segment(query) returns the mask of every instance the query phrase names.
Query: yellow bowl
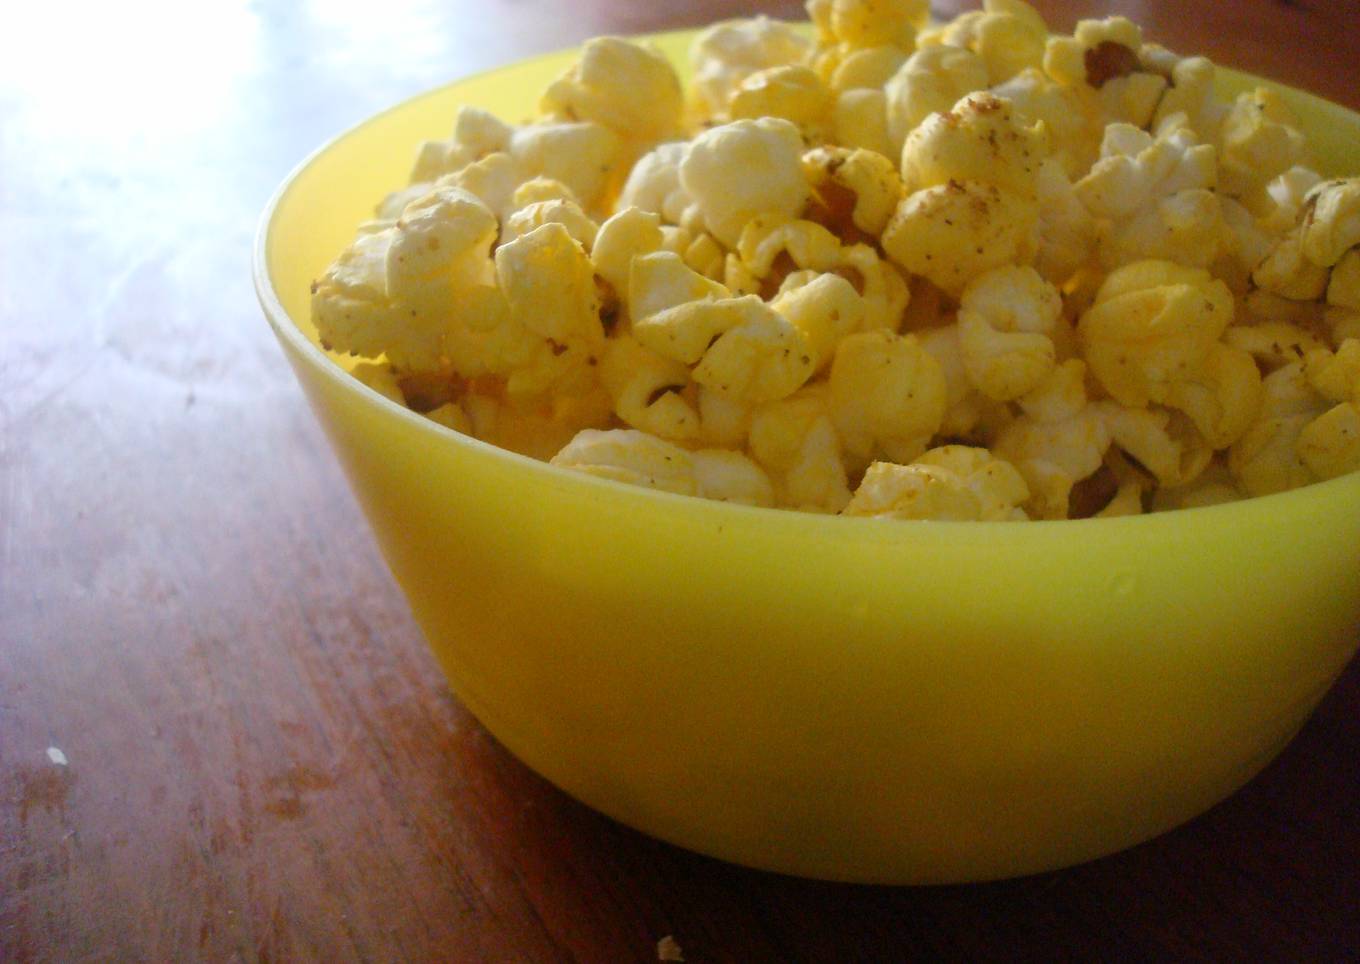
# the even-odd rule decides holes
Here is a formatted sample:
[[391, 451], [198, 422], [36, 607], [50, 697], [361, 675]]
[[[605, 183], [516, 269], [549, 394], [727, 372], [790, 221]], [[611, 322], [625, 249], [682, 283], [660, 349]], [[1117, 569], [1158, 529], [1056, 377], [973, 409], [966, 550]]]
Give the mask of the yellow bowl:
[[[317, 151], [286, 181], [266, 210], [255, 254], [255, 282], [267, 317], [341, 460], [391, 567], [458, 697], [512, 753], [571, 795], [642, 832], [740, 864], [822, 878], [884, 882], [950, 882], [1015, 876], [1079, 862], [1130, 846], [1192, 818], [1246, 782], [1286, 745], [1355, 651], [1360, 613], [1360, 473], [1265, 499], [1144, 517], [1045, 523], [906, 523], [816, 516], [698, 501], [573, 474], [450, 432], [364, 388], [317, 347], [307, 290], [385, 191], [402, 183], [416, 142], [446, 136], [457, 104], [480, 105], [512, 120], [531, 114], [538, 90], [570, 60], [565, 52], [508, 67], [422, 95], [368, 121]], [[1303, 120], [1326, 170], [1355, 162], [1360, 116], [1300, 92], [1277, 87]], [[654, 38], [680, 61], [690, 33]], [[1230, 89], [1260, 82], [1224, 71]]]

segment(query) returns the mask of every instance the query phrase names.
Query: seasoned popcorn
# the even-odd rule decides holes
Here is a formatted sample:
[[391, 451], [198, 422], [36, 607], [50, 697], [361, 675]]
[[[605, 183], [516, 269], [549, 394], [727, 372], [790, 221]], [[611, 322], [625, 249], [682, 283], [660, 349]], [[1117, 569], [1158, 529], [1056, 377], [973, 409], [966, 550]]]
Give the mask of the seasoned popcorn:
[[761, 16], [711, 25], [692, 44], [690, 86], [652, 46], [613, 36], [594, 39], [540, 97], [540, 116], [512, 124], [471, 106], [457, 111], [449, 138], [420, 145], [407, 186], [390, 193], [312, 288], [312, 316], [323, 348], [355, 359], [351, 373], [374, 391], [445, 428], [600, 478], [738, 504], [886, 519], [995, 521], [1118, 516], [1218, 504], [1360, 472], [1360, 179], [1319, 175], [1284, 98], [1266, 87], [1220, 98], [1212, 62], [1160, 48], [1124, 17], [1082, 21], [1070, 36], [1055, 36], [1024, 0], [991, 0], [945, 24], [929, 25], [925, 0], [808, 0], [811, 31]]

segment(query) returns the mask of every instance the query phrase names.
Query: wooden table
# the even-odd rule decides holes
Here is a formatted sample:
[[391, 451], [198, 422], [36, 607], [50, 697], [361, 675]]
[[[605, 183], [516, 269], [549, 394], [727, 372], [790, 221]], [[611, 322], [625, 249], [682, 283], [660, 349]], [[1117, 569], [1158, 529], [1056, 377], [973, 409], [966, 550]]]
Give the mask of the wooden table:
[[[601, 34], [685, 26], [753, 9], [737, 1], [649, 4], [618, 0], [394, 0], [367, 4], [123, 3], [73, 14], [62, 4], [7, 7], [0, 45], [0, 960], [657, 960], [657, 940], [671, 934], [690, 962], [1080, 957], [1353, 959], [1360, 954], [1360, 673], [1352, 666], [1290, 749], [1245, 790], [1190, 825], [1129, 852], [1060, 873], [985, 886], [908, 889], [839, 886], [754, 873], [679, 851], [616, 825], [564, 797], [508, 756], [448, 693], [255, 303], [248, 274], [256, 212], [291, 166], [322, 139], [400, 98], [464, 73]], [[1072, 3], [1041, 4], [1055, 27], [1068, 30], [1078, 16], [1127, 11], [1166, 44], [1291, 81], [1360, 108], [1354, 0]], [[792, 18], [795, 3], [754, 5]]]

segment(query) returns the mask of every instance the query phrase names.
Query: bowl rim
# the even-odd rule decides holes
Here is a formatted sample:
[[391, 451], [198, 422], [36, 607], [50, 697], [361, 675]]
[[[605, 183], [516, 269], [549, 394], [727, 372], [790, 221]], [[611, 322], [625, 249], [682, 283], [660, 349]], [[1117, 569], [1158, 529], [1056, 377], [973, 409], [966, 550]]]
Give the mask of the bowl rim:
[[[476, 79], [484, 79], [531, 62], [568, 56], [581, 48], [579, 44], [523, 57], [459, 76], [447, 82], [416, 93], [362, 119], [320, 143], [295, 164], [272, 193], [258, 217], [251, 253], [252, 280], [257, 298], [273, 333], [316, 371], [355, 400], [430, 435], [432, 444], [462, 446], [474, 457], [489, 458], [540, 476], [544, 482], [615, 500], [660, 504], [677, 510], [711, 516], [716, 525], [740, 521], [767, 527], [778, 525], [804, 529], [808, 536], [890, 543], [932, 532], [973, 541], [1004, 532], [1007, 538], [1050, 537], [1076, 526], [1097, 527], [1110, 532], [1132, 526], [1153, 537], [1159, 527], [1178, 526], [1176, 519], [1240, 515], [1306, 508], [1299, 503], [1345, 501], [1343, 490], [1352, 488], [1360, 496], [1360, 471], [1281, 492], [1243, 498], [1226, 503], [1105, 518], [970, 521], [892, 519], [848, 516], [726, 502], [634, 485], [564, 468], [454, 431], [390, 399], [353, 377], [339, 362], [305, 336], [280, 299], [269, 269], [270, 236], [279, 208], [315, 161], [377, 120]], [[1360, 113], [1307, 91], [1215, 63], [1216, 70], [1229, 78], [1267, 84], [1359, 117]], [[697, 36], [703, 26], [629, 35], [629, 40], [652, 41]]]

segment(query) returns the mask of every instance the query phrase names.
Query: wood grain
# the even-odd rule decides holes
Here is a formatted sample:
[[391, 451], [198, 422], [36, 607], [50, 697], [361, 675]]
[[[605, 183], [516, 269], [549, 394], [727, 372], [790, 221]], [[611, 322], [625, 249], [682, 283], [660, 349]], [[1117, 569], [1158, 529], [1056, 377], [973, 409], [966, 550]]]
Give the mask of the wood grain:
[[[7, 17], [0, 49], [0, 939], [0, 961], [268, 960], [647, 961], [671, 934], [690, 962], [1012, 958], [1352, 959], [1359, 955], [1360, 672], [1352, 666], [1290, 749], [1246, 789], [1189, 826], [1115, 857], [1059, 873], [987, 886], [917, 889], [834, 886], [749, 872], [667, 847], [609, 822], [561, 795], [509, 757], [450, 696], [254, 303], [246, 266], [256, 215], [276, 183], [314, 144], [395, 100], [464, 73], [599, 34], [684, 26], [759, 9], [796, 17], [796, 3], [460, 0], [300, 5], [227, 3], [171, 5], [148, 0], [82, 12], [78, 31], [62, 5], [28, 5]], [[1360, 108], [1350, 0], [1216, 2], [1040, 3], [1056, 29], [1111, 10], [1130, 14], [1166, 44], [1287, 80]]]

